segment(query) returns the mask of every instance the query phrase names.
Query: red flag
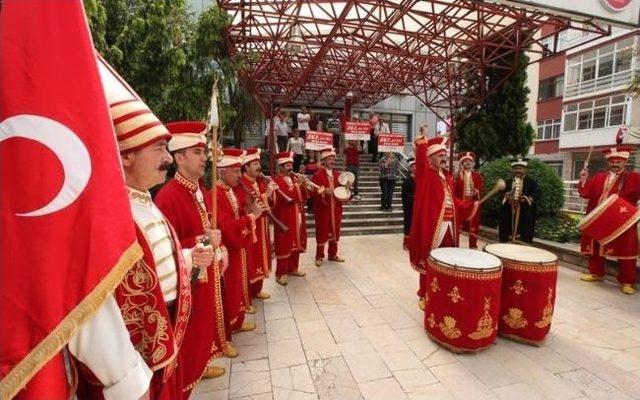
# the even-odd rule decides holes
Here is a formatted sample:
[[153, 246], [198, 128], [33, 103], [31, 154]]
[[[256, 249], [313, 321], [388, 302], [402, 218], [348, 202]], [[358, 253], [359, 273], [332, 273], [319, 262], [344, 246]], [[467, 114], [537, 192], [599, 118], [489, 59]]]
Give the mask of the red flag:
[[118, 284], [128, 269], [142, 255], [136, 239], [113, 129], [98, 72], [95, 55], [81, 0], [3, 0], [0, 16], [0, 191], [2, 195], [0, 210], [0, 303], [2, 345], [0, 349], [0, 394], [3, 399], [13, 397], [26, 386], [26, 397], [43, 398], [61, 398], [66, 388], [65, 372], [60, 351], [68, 340], [97, 309]]

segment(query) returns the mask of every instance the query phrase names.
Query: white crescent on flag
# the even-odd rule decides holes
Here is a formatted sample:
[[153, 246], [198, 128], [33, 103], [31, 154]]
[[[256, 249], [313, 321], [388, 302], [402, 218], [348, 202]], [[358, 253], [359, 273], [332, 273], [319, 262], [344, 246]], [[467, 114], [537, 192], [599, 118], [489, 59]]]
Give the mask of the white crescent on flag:
[[74, 202], [84, 190], [91, 175], [91, 158], [84, 144], [73, 131], [66, 126], [54, 120], [40, 116], [23, 114], [10, 117], [0, 123], [0, 142], [10, 138], [18, 137], [36, 141], [50, 149], [60, 161], [63, 167], [64, 177], [63, 185], [53, 200], [42, 207], [31, 212], [16, 214], [23, 217], [33, 217], [42, 216], [56, 212], [65, 208]]

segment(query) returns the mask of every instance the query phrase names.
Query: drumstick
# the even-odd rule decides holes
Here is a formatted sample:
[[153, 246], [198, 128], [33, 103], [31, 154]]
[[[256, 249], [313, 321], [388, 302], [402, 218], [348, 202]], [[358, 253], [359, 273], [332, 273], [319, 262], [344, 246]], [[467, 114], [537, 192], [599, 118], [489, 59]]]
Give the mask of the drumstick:
[[479, 201], [479, 205], [481, 205], [487, 200], [497, 193], [498, 192], [503, 190], [506, 188], [506, 184], [504, 180], [500, 179], [499, 178], [493, 189], [489, 192], [481, 199]]
[[583, 167], [583, 169], [588, 169], [589, 164], [591, 155], [592, 154], [593, 146], [590, 146], [589, 152]]

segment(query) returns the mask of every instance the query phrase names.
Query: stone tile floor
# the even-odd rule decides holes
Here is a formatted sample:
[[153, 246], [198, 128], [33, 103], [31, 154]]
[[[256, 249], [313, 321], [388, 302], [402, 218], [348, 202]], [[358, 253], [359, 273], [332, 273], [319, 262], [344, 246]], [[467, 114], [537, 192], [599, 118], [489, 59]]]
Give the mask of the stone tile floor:
[[[272, 298], [256, 302], [257, 314], [247, 317], [258, 324], [256, 331], [234, 335], [234, 341], [240, 353], [237, 359], [219, 359], [214, 362], [227, 368], [227, 374], [218, 379], [202, 381], [191, 396], [192, 400], [239, 399], [326, 399], [437, 400], [465, 399], [640, 399], [640, 295], [624, 296], [613, 283], [586, 284], [578, 280], [579, 273], [567, 268], [560, 268], [552, 328], [545, 344], [540, 349], [499, 338], [494, 346], [476, 355], [454, 355], [429, 340], [423, 329], [423, 315], [416, 305], [417, 274], [408, 265], [408, 254], [401, 249], [401, 235], [347, 236], [340, 241], [340, 254], [348, 260], [342, 264], [326, 262], [320, 269], [313, 266], [313, 251], [301, 257], [301, 267], [308, 275], [304, 278], [290, 277], [287, 287], [279, 286], [272, 277], [264, 285]], [[311, 239], [309, 249], [316, 249]]]

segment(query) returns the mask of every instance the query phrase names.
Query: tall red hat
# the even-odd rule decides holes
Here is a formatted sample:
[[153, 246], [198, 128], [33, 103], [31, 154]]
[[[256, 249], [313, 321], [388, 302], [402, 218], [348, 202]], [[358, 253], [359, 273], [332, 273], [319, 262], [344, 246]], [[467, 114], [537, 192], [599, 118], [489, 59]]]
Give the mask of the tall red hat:
[[206, 147], [206, 138], [207, 124], [199, 121], [179, 121], [166, 124], [166, 127], [172, 135], [168, 145], [168, 150], [171, 152], [191, 147]]
[[260, 160], [261, 154], [261, 149], [257, 148], [253, 147], [255, 148], [250, 148], [246, 149], [245, 153], [242, 157], [242, 159], [241, 163], [243, 166], [251, 162], [256, 160]]
[[222, 158], [218, 161], [217, 166], [218, 168], [241, 167], [242, 157], [245, 153], [243, 150], [235, 148], [226, 148], [222, 150]]
[[443, 152], [447, 152], [447, 146], [448, 138], [441, 136], [436, 137], [428, 139], [427, 153], [427, 157]]
[[459, 155], [459, 162], [463, 163], [466, 159], [467, 160], [475, 161], [476, 157], [474, 153], [469, 151], [465, 151], [467, 152], [461, 152]]
[[278, 165], [283, 165], [287, 163], [293, 163], [294, 161], [294, 153], [292, 152], [281, 152], [276, 155], [276, 160]]
[[602, 151], [604, 152], [606, 160], [614, 159], [618, 158], [619, 159], [627, 160], [630, 156], [634, 149], [632, 147], [621, 145], [622, 146], [613, 147]]

